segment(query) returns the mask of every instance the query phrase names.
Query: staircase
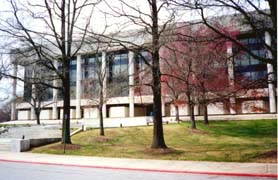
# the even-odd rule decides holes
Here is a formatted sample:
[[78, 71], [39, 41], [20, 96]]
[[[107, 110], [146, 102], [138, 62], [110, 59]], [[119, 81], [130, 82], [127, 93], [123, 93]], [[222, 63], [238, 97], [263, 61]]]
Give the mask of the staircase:
[[0, 134], [0, 141], [3, 137], [3, 139], [29, 139], [48, 138], [52, 138], [61, 137], [61, 133], [62, 135], [60, 128], [56, 126], [32, 126], [30, 127], [10, 127], [7, 132]]
[[0, 151], [11, 151], [11, 141], [13, 140], [9, 139], [0, 139]]

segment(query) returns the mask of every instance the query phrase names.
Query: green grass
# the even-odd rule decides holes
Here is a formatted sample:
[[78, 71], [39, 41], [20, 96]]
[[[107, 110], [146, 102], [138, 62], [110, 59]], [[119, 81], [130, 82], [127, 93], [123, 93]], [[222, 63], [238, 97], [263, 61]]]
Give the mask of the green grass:
[[[276, 162], [276, 158], [273, 154], [269, 156], [262, 156], [264, 153], [276, 151], [277, 143], [277, 124], [276, 120], [258, 120], [256, 121], [215, 121], [211, 122], [209, 127], [204, 126], [201, 121], [197, 123], [198, 130], [192, 131], [188, 122], [184, 123], [164, 125], [164, 132], [166, 144], [173, 149], [169, 152], [153, 151], [149, 149], [152, 139], [152, 127], [113, 128], [105, 130], [107, 139], [106, 141], [99, 141], [99, 130], [95, 129], [80, 133], [72, 137], [72, 143], [80, 145], [80, 149], [71, 150], [67, 150], [66, 154], [77, 155], [113, 157], [156, 159], [181, 160], [212, 161], [237, 162]], [[40, 153], [63, 154], [63, 150], [60, 148], [58, 143], [38, 148], [32, 150], [32, 152]]]

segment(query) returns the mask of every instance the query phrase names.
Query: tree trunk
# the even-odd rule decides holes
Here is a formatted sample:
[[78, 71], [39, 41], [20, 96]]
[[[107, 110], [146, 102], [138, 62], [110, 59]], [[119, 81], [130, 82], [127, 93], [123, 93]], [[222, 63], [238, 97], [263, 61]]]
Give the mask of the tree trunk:
[[36, 119], [37, 121], [37, 125], [40, 125], [40, 110], [36, 110], [35, 108]]
[[204, 111], [204, 124], [208, 126], [209, 125], [208, 116], [207, 105], [205, 104], [203, 105]]
[[63, 126], [62, 143], [69, 144], [71, 144], [70, 131], [70, 80], [69, 73], [70, 65], [70, 61], [68, 58], [67, 62], [64, 63], [64, 71], [63, 88], [64, 97], [63, 100], [64, 100], [63, 105]]
[[62, 143], [67, 144], [71, 144], [70, 131], [70, 75], [69, 73], [70, 69], [70, 65], [71, 55], [70, 57], [71, 51], [71, 36], [68, 31], [67, 33], [66, 30], [66, 24], [70, 22], [66, 22], [66, 1], [64, 0], [62, 1], [61, 2], [61, 10], [60, 8], [61, 14], [61, 36], [60, 41], [61, 39], [61, 45], [60, 49], [62, 53], [62, 55], [61, 59], [63, 63], [63, 76], [62, 80], [63, 86], [63, 96], [64, 94], [63, 103], [63, 126]]
[[151, 2], [152, 16], [152, 61], [153, 59], [152, 66], [152, 74], [153, 82], [152, 86], [153, 94], [153, 112], [154, 116], [153, 119], [154, 123], [153, 130], [153, 141], [151, 147], [152, 148], [167, 148], [166, 143], [165, 145], [164, 137], [162, 120], [161, 101], [161, 84], [160, 80], [161, 72], [160, 74], [159, 53], [159, 43], [158, 22], [158, 13], [157, 4], [156, 0], [152, 0]]
[[[167, 147], [164, 140], [163, 126], [162, 121], [161, 102], [161, 93], [160, 84], [159, 80], [154, 80], [153, 94], [153, 120], [154, 124], [153, 129], [153, 137], [152, 148], [167, 148]], [[154, 78], [157, 78], [155, 75]]]
[[163, 126], [162, 121], [161, 100], [161, 88], [160, 77], [159, 60], [159, 56], [157, 51], [155, 54], [154, 52], [153, 61], [154, 65], [153, 66], [153, 88], [152, 86], [153, 92], [153, 115], [154, 115], [153, 119], [154, 123], [153, 130], [153, 137], [152, 148], [167, 148], [167, 147], [164, 140]]
[[176, 119], [176, 120], [179, 124], [180, 119], [179, 118], [179, 108], [176, 104], [175, 107], [175, 111], [176, 115], [175, 113]]
[[103, 110], [102, 105], [99, 105], [99, 110], [100, 124], [100, 136], [105, 136], [104, 130], [103, 117]]
[[103, 83], [102, 81], [98, 82], [100, 83], [99, 86], [100, 84], [99, 99], [98, 110], [99, 110], [100, 126], [100, 136], [105, 136], [104, 130], [103, 117], [103, 110], [104, 98], [103, 87]]
[[196, 125], [194, 111], [194, 105], [190, 105], [190, 115], [191, 125], [191, 129], [196, 129]]

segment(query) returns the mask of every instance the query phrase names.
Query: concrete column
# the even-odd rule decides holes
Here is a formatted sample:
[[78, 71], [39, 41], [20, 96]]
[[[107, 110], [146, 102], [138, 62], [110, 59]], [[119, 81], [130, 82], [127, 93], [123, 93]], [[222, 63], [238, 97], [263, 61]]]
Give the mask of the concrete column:
[[[273, 65], [271, 64], [267, 64], [268, 81], [269, 100], [270, 113], [274, 113], [276, 112], [276, 108], [275, 93], [275, 87], [274, 83], [273, 83], [275, 79], [274, 74]], [[265, 32], [265, 43], [269, 46], [271, 46], [271, 37], [269, 33], [270, 32]], [[267, 53], [267, 57], [271, 59], [272, 57], [271, 51], [268, 50]]]
[[200, 114], [199, 109], [199, 105], [195, 105], [194, 108], [194, 114], [196, 115], [200, 115], [199, 112]]
[[[12, 97], [11, 112], [11, 120], [15, 120], [17, 119], [16, 115], [17, 117], [16, 106], [16, 94], [17, 84], [17, 80], [15, 79], [13, 79], [12, 88]], [[16, 78], [17, 74], [17, 65], [15, 64], [13, 64], [13, 76], [15, 76]]]
[[163, 95], [161, 98], [161, 106], [162, 116], [165, 116], [166, 115], [165, 110], [165, 99]]
[[135, 71], [134, 54], [135, 53], [131, 51], [130, 50], [128, 54], [129, 64], [128, 70], [129, 82], [129, 117], [134, 117], [134, 87], [135, 83], [134, 79]]
[[105, 104], [104, 103], [102, 108], [103, 114], [103, 118], [107, 118], [107, 105]]
[[[103, 93], [104, 99], [106, 99], [107, 93], [107, 81], [108, 75], [106, 61], [106, 52], [102, 52], [102, 76], [104, 80], [103, 81]], [[107, 116], [106, 104], [104, 104], [103, 107], [103, 117], [106, 118]]]
[[77, 55], [77, 62], [76, 79], [76, 119], [80, 119], [81, 117], [81, 79], [82, 75], [81, 66], [81, 55]]
[[[232, 44], [233, 43], [229, 42], [227, 44], [227, 55], [228, 59], [227, 63], [228, 67], [228, 75], [229, 85], [232, 90], [234, 87], [234, 70], [233, 57]], [[235, 96], [233, 96], [229, 98], [230, 104], [230, 110], [229, 108], [230, 114], [236, 114], [236, 110], [235, 107], [236, 103], [236, 99]]]
[[[53, 89], [53, 99], [52, 114], [52, 119], [55, 120], [58, 118], [58, 111], [57, 107], [58, 97], [58, 89]], [[54, 80], [53, 81], [53, 86], [57, 87], [58, 85], [58, 80], [56, 79]], [[55, 68], [58, 69], [58, 63], [56, 60], [54, 63]], [[57, 76], [55, 73], [55, 77]]]
[[[36, 89], [35, 84], [32, 84], [31, 91], [31, 103], [34, 105], [35, 104], [34, 99], [36, 99], [36, 95], [35, 90], [36, 92], [35, 87]], [[35, 120], [36, 118], [36, 116], [34, 106], [31, 106], [31, 120]], [[33, 67], [32, 72], [32, 78], [35, 78], [36, 73], [35, 71], [35, 67]]]

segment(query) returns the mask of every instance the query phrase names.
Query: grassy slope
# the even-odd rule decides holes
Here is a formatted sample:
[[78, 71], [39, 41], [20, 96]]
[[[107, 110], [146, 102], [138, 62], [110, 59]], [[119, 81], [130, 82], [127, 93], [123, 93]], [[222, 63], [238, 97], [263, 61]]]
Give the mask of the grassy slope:
[[[261, 120], [259, 121], [217, 121], [211, 122], [210, 127], [205, 127], [200, 121], [197, 125], [198, 131], [191, 131], [189, 123], [173, 124], [164, 126], [165, 139], [168, 146], [175, 149], [175, 151], [164, 153], [154, 152], [149, 149], [151, 143], [152, 133], [152, 127], [138, 127], [128, 128], [106, 129], [106, 135], [109, 139], [106, 141], [99, 141], [98, 135], [99, 131], [98, 129], [88, 131], [75, 135], [72, 139], [73, 143], [80, 145], [80, 149], [72, 150], [67, 150], [67, 154], [95, 156], [116, 157], [137, 158], [160, 159], [183, 160], [218, 161], [258, 162], [276, 162], [276, 157], [260, 157], [261, 154], [272, 150], [276, 150], [277, 144], [276, 142], [277, 138], [277, 124], [276, 120]], [[61, 149], [57, 148], [58, 144], [54, 144], [34, 149], [33, 152], [45, 153], [62, 154], [63, 152]]]

